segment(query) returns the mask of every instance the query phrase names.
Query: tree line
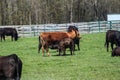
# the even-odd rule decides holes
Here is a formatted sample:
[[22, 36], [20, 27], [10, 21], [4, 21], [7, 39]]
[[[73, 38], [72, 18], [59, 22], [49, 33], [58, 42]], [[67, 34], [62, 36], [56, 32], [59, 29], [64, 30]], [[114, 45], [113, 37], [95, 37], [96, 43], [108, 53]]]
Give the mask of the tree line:
[[95, 21], [107, 20], [107, 14], [109, 14], [120, 13], [120, 0], [1, 0], [0, 3], [0, 25], [24, 25], [37, 24], [41, 24], [54, 23], [56, 24], [63, 23], [82, 22]]

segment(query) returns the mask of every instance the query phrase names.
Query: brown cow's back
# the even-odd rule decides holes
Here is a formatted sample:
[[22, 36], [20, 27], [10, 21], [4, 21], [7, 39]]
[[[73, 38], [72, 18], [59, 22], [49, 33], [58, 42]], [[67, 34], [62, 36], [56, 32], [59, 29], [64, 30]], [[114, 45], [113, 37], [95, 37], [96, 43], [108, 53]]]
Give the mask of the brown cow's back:
[[67, 32], [43, 32], [45, 33], [41, 33], [40, 36], [42, 39], [47, 39], [47, 41], [53, 40], [54, 41], [60, 41], [60, 40], [65, 38], [70, 36], [67, 34], [65, 33]]

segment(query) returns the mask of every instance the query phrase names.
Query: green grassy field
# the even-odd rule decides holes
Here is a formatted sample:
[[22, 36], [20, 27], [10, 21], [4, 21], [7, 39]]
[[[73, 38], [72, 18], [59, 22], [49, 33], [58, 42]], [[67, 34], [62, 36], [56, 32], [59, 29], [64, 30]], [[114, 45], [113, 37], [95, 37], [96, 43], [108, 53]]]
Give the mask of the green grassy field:
[[[0, 42], [0, 54], [1, 56], [10, 54], [15, 53], [20, 57], [23, 63], [22, 77], [21, 80], [120, 80], [120, 57], [111, 57], [111, 48], [109, 52], [107, 52], [105, 46], [104, 48], [105, 37], [105, 33], [99, 33], [95, 34], [95, 33], [93, 34], [82, 34], [82, 38], [80, 44], [81, 50], [79, 51], [75, 51], [75, 55], [71, 56], [72, 55], [62, 56], [55, 56], [59, 53], [55, 51], [57, 50], [50, 50], [51, 56], [49, 57], [43, 57], [41, 53], [39, 54], [37, 53], [38, 41], [38, 37], [25, 38], [21, 38], [16, 42], [12, 42], [10, 38], [8, 37], [5, 42]], [[69, 50], [67, 50], [67, 54], [70, 54]]]

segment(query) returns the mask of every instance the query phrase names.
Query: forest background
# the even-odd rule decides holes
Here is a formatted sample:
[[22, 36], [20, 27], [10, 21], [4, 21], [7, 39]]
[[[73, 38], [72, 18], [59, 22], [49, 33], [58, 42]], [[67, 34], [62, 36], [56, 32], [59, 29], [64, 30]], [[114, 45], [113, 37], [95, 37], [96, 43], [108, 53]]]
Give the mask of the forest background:
[[0, 25], [23, 25], [40, 24], [45, 24], [52, 23], [57, 24], [64, 23], [81, 22], [99, 21], [106, 21], [107, 19], [107, 14], [119, 14], [120, 12], [120, 0], [1, 0], [0, 3]]

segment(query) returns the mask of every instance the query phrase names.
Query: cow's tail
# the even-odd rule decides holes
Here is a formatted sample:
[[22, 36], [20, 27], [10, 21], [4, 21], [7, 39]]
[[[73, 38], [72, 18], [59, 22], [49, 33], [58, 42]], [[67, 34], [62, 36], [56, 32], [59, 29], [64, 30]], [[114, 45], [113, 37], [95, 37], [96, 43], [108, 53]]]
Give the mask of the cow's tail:
[[41, 46], [42, 48], [41, 41], [40, 37], [39, 35], [39, 39], [38, 48], [38, 54], [40, 52]]

